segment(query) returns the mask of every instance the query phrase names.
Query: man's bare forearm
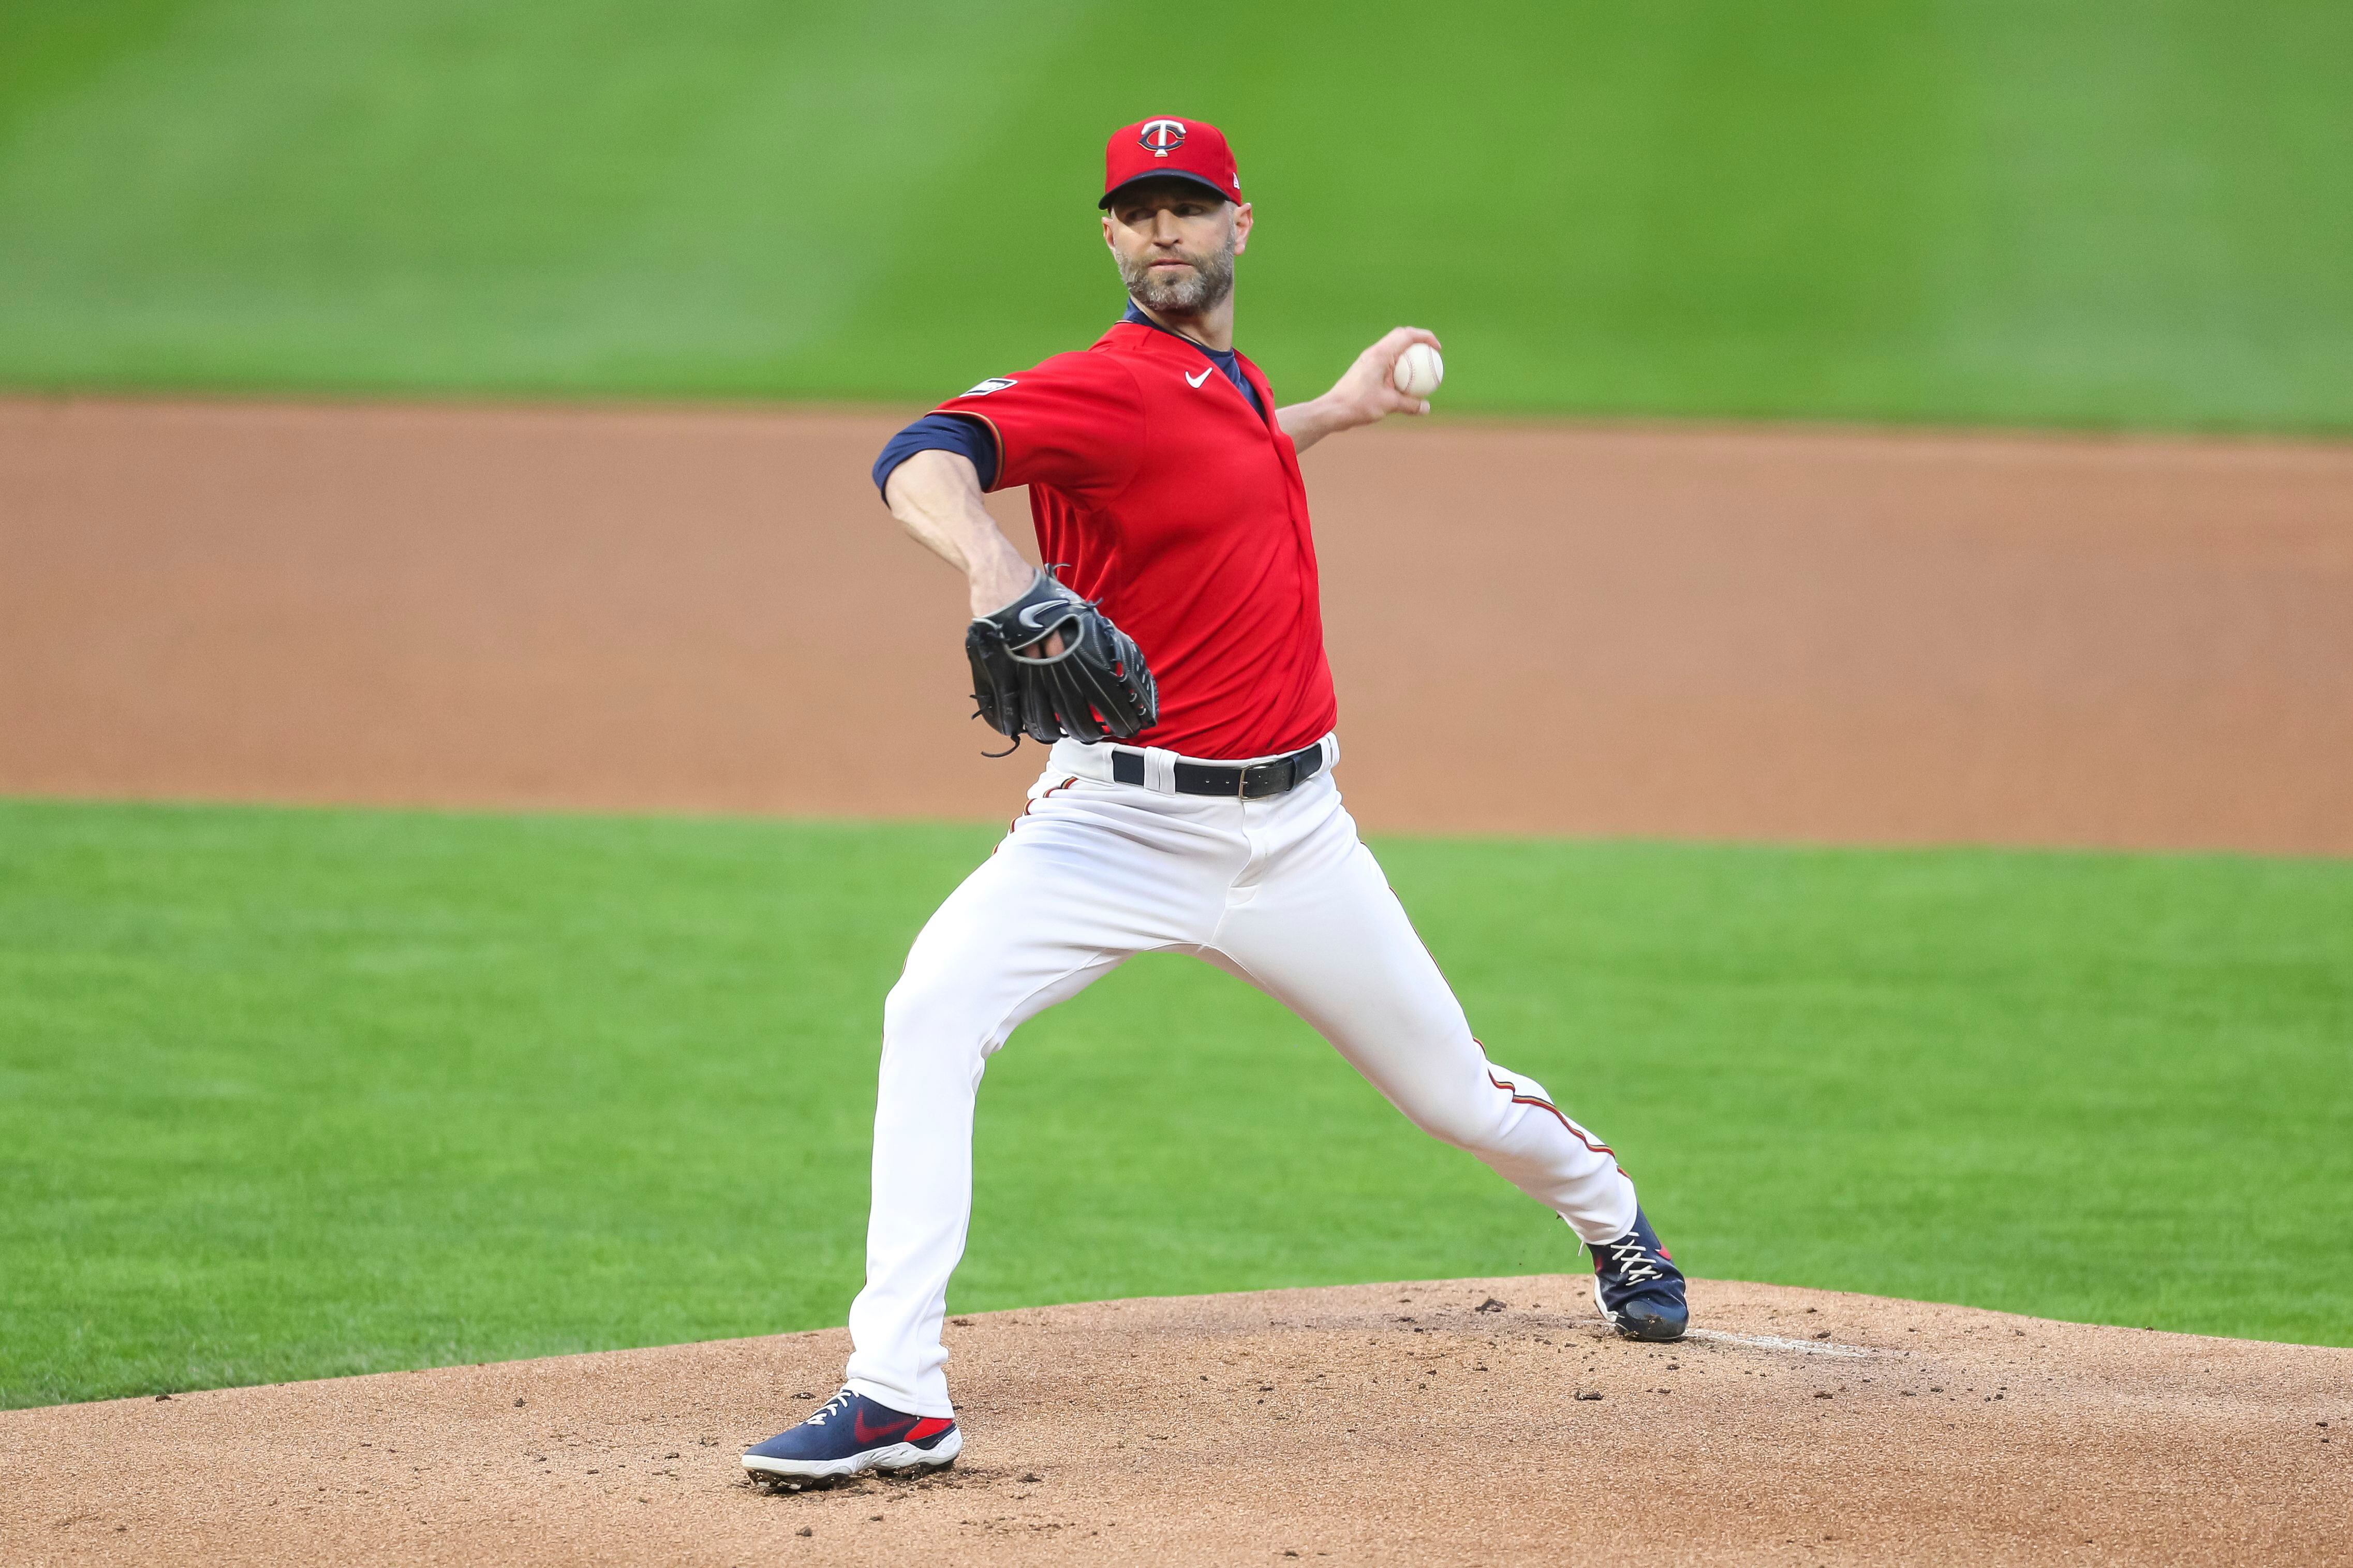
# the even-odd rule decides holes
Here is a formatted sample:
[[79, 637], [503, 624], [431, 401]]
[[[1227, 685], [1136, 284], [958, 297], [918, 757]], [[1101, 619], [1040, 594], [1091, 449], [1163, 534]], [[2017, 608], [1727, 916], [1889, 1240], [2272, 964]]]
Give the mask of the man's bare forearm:
[[931, 448], [918, 452], [900, 464], [887, 479], [883, 497], [892, 513], [918, 542], [968, 575], [973, 616], [986, 616], [1018, 599], [1034, 582], [1036, 569], [1023, 557], [986, 510], [976, 469], [970, 460], [959, 454]]
[[1293, 441], [1296, 450], [1303, 453], [1326, 435], [1350, 427], [1360, 421], [1351, 418], [1345, 408], [1335, 407], [1324, 397], [1277, 408], [1276, 423]]

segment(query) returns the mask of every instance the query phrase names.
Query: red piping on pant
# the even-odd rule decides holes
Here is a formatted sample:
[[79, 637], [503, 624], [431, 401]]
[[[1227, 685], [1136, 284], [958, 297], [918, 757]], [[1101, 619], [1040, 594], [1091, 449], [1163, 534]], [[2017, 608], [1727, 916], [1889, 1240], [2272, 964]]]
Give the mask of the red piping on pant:
[[1078, 782], [1078, 775], [1071, 775], [1056, 785], [1052, 786], [1025, 805], [1023, 812], [1008, 821], [1008, 834], [1014, 831], [1022, 818], [1026, 817], [1038, 803], [1068, 787]]
[[1569, 1119], [1553, 1104], [1541, 1097], [1519, 1093], [1516, 1084], [1499, 1079], [1491, 1068], [1488, 1075], [1492, 1086], [1510, 1095], [1513, 1103], [1536, 1107], [1553, 1115], [1569, 1133], [1591, 1152], [1609, 1156], [1615, 1161], [1614, 1150], [1592, 1138], [1590, 1134]]

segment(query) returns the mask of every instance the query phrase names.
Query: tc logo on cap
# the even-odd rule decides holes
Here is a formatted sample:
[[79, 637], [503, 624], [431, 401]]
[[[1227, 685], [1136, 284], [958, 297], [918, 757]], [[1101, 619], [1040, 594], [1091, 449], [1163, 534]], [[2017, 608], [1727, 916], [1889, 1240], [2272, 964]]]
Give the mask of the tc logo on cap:
[[1170, 152], [1182, 145], [1186, 138], [1186, 128], [1182, 121], [1169, 119], [1149, 121], [1142, 127], [1138, 138], [1139, 144], [1153, 153], [1155, 157], [1166, 157]]

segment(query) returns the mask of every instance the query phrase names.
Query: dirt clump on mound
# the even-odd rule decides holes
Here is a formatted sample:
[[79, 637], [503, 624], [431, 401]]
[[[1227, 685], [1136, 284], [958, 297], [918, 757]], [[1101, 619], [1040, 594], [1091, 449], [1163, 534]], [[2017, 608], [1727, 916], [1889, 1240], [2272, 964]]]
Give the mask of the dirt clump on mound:
[[1295, 1289], [1029, 1310], [957, 1318], [949, 1331], [967, 1447], [953, 1471], [789, 1494], [750, 1485], [736, 1457], [831, 1394], [847, 1345], [842, 1331], [0, 1413], [0, 1449], [14, 1484], [0, 1526], [0, 1559], [12, 1563], [153, 1561], [162, 1553], [207, 1562], [1032, 1563], [2244, 1563], [2336, 1561], [2353, 1525], [2353, 1352], [2058, 1323], [1970, 1310], [1773, 1287], [1699, 1281], [1694, 1337], [1672, 1347], [1620, 1342], [1596, 1318], [1586, 1276]]

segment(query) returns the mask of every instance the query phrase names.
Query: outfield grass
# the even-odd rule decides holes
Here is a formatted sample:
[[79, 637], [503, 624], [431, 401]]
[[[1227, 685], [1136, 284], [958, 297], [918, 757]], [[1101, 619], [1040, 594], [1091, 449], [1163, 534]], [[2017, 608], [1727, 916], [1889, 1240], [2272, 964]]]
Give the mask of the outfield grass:
[[[0, 802], [0, 1404], [18, 1405], [839, 1324], [859, 1277], [880, 1000], [923, 916], [991, 843], [987, 829], [718, 821], [477, 816]], [[1379, 847], [1498, 1060], [1542, 1078], [1617, 1144], [1678, 1254], [1698, 1273], [1924, 1297], [2094, 1321], [2353, 1345], [2353, 864], [2254, 859], [1399, 840]], [[1577, 1268], [1564, 1228], [1473, 1162], [1415, 1133], [1287, 1014], [1202, 964], [1144, 960], [1025, 1029], [992, 1066], [982, 1100], [976, 1221], [954, 1307]]]
[[1262, 226], [1247, 262], [1241, 342], [1293, 392], [1317, 390], [1377, 329], [1412, 319], [1447, 338], [1450, 409], [2353, 430], [2352, 8], [2337, 0], [1825, 0], [1792, 9], [1719, 0], [1632, 7], [1589, 0], [1194, 6], [1152, 22], [1105, 0], [914, 0], [885, 6], [778, 5], [768, 0], [0, 0], [0, 385], [934, 399], [1089, 338], [1117, 303], [1089, 205], [1108, 128], [1157, 111], [1216, 118], [1234, 133]]

